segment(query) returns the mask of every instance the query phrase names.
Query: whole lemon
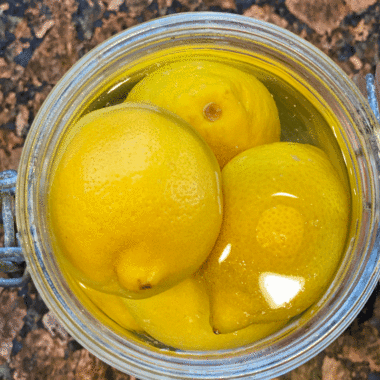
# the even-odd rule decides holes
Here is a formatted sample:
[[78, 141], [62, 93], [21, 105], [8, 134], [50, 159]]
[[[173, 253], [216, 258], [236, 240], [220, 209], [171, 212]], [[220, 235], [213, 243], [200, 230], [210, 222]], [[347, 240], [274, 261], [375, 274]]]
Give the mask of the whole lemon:
[[127, 101], [148, 102], [172, 111], [191, 124], [202, 136], [211, 147], [222, 167], [233, 157], [239, 153], [254, 146], [279, 141], [280, 137], [280, 124], [278, 112], [275, 102], [267, 88], [254, 76], [237, 68], [221, 63], [204, 60], [198, 61], [180, 61], [167, 64], [159, 68], [142, 79], [131, 91], [127, 97]]
[[164, 344], [178, 349], [189, 350], [216, 350], [240, 347], [263, 338], [285, 326], [285, 322], [276, 322], [265, 324], [252, 325], [244, 329], [228, 334], [215, 334], [210, 324], [210, 312], [209, 301], [203, 280], [197, 276], [191, 276], [169, 290], [149, 298], [136, 300], [123, 298], [123, 300], [138, 323], [147, 333]]
[[348, 229], [350, 198], [348, 190], [323, 151], [311, 145], [281, 142], [253, 148], [241, 153], [225, 166], [222, 172], [222, 180], [224, 196], [224, 218], [220, 235], [204, 269], [210, 294], [212, 326], [222, 334], [243, 328], [252, 323], [277, 321], [288, 319], [299, 314], [319, 299], [331, 281], [342, 255]]
[[219, 165], [209, 147], [194, 129], [176, 116], [152, 106], [125, 104], [104, 108], [87, 114], [74, 125], [61, 147], [53, 173], [49, 194], [49, 210], [54, 248], [63, 265], [83, 283], [98, 290], [130, 297], [146, 297], [166, 289], [193, 273], [206, 259], [214, 244], [220, 229], [222, 214], [222, 202]]

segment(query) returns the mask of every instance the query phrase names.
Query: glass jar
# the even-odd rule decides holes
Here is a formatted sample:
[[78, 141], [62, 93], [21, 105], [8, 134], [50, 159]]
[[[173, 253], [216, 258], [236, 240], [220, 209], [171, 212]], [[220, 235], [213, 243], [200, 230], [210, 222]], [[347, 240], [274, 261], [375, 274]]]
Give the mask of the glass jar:
[[[162, 18], [131, 28], [111, 38], [94, 49], [73, 66], [55, 87], [44, 103], [33, 123], [23, 150], [19, 169], [16, 197], [17, 224], [21, 245], [33, 280], [42, 297], [71, 335], [90, 351], [113, 367], [142, 379], [235, 379], [240, 378], [269, 379], [287, 372], [312, 358], [342, 333], [358, 313], [370, 295], [379, 278], [378, 225], [379, 218], [378, 147], [379, 126], [367, 102], [352, 82], [330, 59], [309, 43], [285, 30], [267, 23], [237, 15], [217, 13], [187, 13]], [[106, 89], [116, 86], [126, 68], [157, 62], [156, 58], [164, 57], [169, 49], [186, 49], [186, 45], [211, 49], [216, 52], [234, 52], [238, 60], [254, 59], [291, 82], [298, 83], [304, 95], [313, 98], [322, 112], [331, 113], [338, 123], [329, 125], [348, 168], [348, 179], [354, 204], [348, 243], [339, 269], [329, 288], [320, 301], [300, 317], [278, 332], [260, 341], [238, 349], [207, 352], [189, 352], [170, 349], [144, 336], [120, 331], [116, 325], [98, 317], [80, 301], [60, 269], [51, 247], [47, 217], [47, 191], [53, 159], [57, 151], [57, 147], [68, 127], [83, 114], [83, 110]]]

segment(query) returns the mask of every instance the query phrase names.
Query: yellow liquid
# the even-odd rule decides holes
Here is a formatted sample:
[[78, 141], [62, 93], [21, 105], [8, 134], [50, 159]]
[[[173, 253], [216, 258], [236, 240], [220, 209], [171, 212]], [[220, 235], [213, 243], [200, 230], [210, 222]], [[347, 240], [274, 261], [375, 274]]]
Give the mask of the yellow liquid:
[[[206, 45], [202, 47], [173, 48], [153, 54], [132, 64], [128, 64], [123, 71], [115, 74], [106, 85], [87, 102], [87, 106], [83, 110], [81, 116], [96, 109], [122, 103], [130, 90], [139, 80], [162, 65], [173, 61], [192, 60], [201, 59], [226, 63], [253, 74], [265, 85], [272, 94], [278, 107], [281, 125], [281, 140], [312, 144], [322, 149], [327, 155], [347, 188], [349, 187], [349, 176], [345, 162], [349, 161], [343, 157], [347, 154], [340, 149], [341, 141], [337, 140], [339, 125], [338, 121], [328, 106], [320, 96], [314, 92], [294, 74], [271, 62], [262, 57], [252, 57], [243, 53], [212, 49]], [[116, 316], [109, 315], [111, 320], [117, 320]]]

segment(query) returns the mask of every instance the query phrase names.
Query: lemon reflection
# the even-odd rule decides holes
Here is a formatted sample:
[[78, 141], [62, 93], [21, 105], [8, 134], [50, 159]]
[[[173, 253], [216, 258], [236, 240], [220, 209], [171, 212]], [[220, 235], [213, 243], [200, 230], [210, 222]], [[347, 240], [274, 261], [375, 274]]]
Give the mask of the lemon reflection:
[[300, 277], [280, 275], [275, 273], [270, 273], [266, 272], [261, 274], [259, 278], [259, 283], [260, 289], [265, 299], [273, 310], [281, 307], [292, 300], [299, 292], [303, 290], [305, 282], [304, 278]]

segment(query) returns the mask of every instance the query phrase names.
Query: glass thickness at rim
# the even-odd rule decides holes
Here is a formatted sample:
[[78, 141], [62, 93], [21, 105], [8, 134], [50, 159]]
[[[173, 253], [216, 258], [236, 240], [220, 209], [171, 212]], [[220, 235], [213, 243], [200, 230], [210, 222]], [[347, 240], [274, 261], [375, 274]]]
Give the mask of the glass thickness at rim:
[[23, 151], [18, 179], [17, 194], [19, 229], [23, 248], [36, 286], [46, 302], [73, 336], [92, 352], [116, 368], [144, 379], [190, 379], [243, 378], [266, 379], [280, 375], [303, 363], [319, 352], [341, 333], [357, 314], [370, 294], [378, 279], [378, 251], [372, 250], [377, 228], [377, 185], [370, 178], [377, 178], [377, 169], [370, 141], [353, 130], [355, 144], [363, 145], [364, 157], [360, 159], [367, 171], [359, 181], [369, 189], [368, 197], [374, 206], [363, 243], [363, 257], [355, 279], [347, 285], [344, 294], [338, 294], [325, 305], [326, 313], [320, 318], [312, 321], [276, 343], [275, 339], [281, 332], [270, 339], [250, 347], [213, 354], [161, 352], [138, 343], [125, 341], [108, 329], [100, 325], [81, 309], [81, 305], [72, 295], [62, 275], [54, 266], [54, 261], [45, 250], [47, 246], [43, 240], [45, 232], [39, 217], [43, 210], [40, 203], [53, 144], [58, 138], [68, 114], [80, 104], [79, 96], [87, 93], [105, 78], [95, 78], [95, 74], [130, 50], [136, 53], [140, 48], [149, 51], [150, 46], [174, 39], [178, 41], [196, 38], [201, 41], [213, 39], [222, 45], [233, 42], [239, 48], [249, 41], [255, 44], [269, 47], [285, 55], [287, 59], [301, 60], [309, 65], [309, 70], [326, 71], [322, 80], [329, 83], [335, 92], [339, 88], [341, 92], [338, 97], [361, 123], [363, 129], [376, 124], [368, 105], [348, 79], [330, 60], [309, 44], [285, 30], [266, 23], [240, 16], [214, 13], [197, 13], [171, 16], [140, 25], [113, 37], [90, 52], [69, 71], [53, 90], [39, 112], [32, 127]]

